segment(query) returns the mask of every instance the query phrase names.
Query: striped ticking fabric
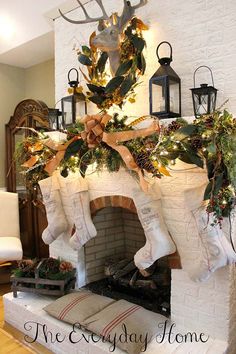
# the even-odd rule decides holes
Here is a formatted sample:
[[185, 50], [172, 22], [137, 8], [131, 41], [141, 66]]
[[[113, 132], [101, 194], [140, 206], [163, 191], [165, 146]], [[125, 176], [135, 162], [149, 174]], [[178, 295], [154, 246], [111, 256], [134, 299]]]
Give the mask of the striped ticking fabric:
[[83, 294], [70, 302], [62, 309], [58, 317], [58, 319], [63, 320], [68, 313], [79, 303], [88, 298], [92, 296], [94, 294]]
[[124, 320], [135, 312], [141, 308], [141, 307], [137, 305], [134, 305], [130, 307], [123, 312], [118, 315], [111, 321], [105, 326], [100, 335], [106, 339], [107, 339], [112, 330]]

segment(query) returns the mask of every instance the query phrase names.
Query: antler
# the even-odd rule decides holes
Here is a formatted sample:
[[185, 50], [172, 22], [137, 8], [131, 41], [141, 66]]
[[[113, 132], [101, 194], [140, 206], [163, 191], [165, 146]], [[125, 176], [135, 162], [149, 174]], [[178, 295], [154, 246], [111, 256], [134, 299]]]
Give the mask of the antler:
[[77, 1], [82, 9], [86, 18], [83, 20], [74, 20], [70, 19], [63, 14], [59, 8], [59, 11], [61, 16], [67, 21], [74, 24], [81, 24], [94, 22], [109, 20], [110, 18], [107, 14], [103, 5], [102, 0], [95, 0], [101, 9], [103, 14], [103, 16], [95, 18], [93, 18], [89, 16], [87, 11], [84, 6], [81, 2], [82, 1], [78, 0]]
[[139, 3], [133, 6], [131, 5], [130, 1], [124, 0], [124, 6], [123, 11], [120, 17], [118, 17], [118, 23], [119, 29], [123, 30], [124, 28], [134, 15], [136, 9], [145, 5], [149, 1], [147, 0], [140, 0]]
[[139, 4], [132, 6], [131, 7], [135, 10], [138, 8], [143, 6], [147, 4], [148, 0], [140, 0]]

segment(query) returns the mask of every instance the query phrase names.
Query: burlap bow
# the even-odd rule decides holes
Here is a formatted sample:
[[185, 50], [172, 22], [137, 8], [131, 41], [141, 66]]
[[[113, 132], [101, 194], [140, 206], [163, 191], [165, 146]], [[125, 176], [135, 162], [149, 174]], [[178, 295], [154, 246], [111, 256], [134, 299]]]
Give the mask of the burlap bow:
[[111, 116], [107, 114], [99, 115], [101, 114], [98, 114], [94, 115], [86, 115], [83, 119], [82, 117], [81, 122], [85, 125], [85, 129], [81, 134], [82, 139], [87, 141], [88, 146], [89, 148], [93, 148], [101, 142], [103, 137], [104, 129], [106, 125], [111, 118]]
[[105, 113], [106, 114], [86, 115], [81, 121], [85, 126], [85, 130], [81, 134], [82, 138], [87, 141], [89, 147], [92, 148], [102, 141], [104, 142], [118, 152], [122, 158], [128, 168], [137, 172], [139, 176], [141, 188], [146, 192], [148, 189], [148, 184], [144, 178], [142, 171], [136, 163], [133, 157], [128, 148], [122, 145], [119, 145], [119, 143], [134, 139], [140, 137], [145, 137], [150, 135], [160, 130], [158, 121], [155, 120], [148, 128], [141, 129], [137, 130], [108, 133], [104, 132], [104, 128], [108, 122], [112, 117]]

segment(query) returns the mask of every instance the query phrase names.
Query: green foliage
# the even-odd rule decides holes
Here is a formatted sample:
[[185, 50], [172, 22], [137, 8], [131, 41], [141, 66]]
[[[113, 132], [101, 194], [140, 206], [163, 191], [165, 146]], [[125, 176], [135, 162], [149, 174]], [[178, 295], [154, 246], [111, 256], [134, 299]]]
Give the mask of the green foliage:
[[87, 66], [91, 66], [92, 65], [92, 61], [91, 60], [88, 56], [83, 54], [79, 54], [78, 57], [78, 61], [82, 64]]
[[133, 64], [133, 60], [131, 59], [132, 60], [128, 60], [120, 64], [119, 68], [117, 70], [115, 75], [118, 76], [124, 75], [125, 74], [129, 71]]
[[106, 94], [111, 93], [113, 93], [122, 83], [124, 79], [124, 76], [116, 76], [110, 80], [107, 84], [105, 88], [105, 92]]
[[164, 153], [166, 160], [174, 160], [178, 158], [186, 163], [194, 164], [201, 168], [206, 166], [209, 182], [205, 190], [204, 199], [208, 201], [207, 211], [214, 214], [216, 223], [221, 223], [222, 217], [227, 216], [235, 205], [236, 177], [236, 120], [225, 110], [222, 112], [216, 111], [210, 115], [202, 116], [190, 124], [181, 119], [178, 119], [167, 127], [163, 138], [154, 153], [154, 157], [160, 160], [160, 156]]

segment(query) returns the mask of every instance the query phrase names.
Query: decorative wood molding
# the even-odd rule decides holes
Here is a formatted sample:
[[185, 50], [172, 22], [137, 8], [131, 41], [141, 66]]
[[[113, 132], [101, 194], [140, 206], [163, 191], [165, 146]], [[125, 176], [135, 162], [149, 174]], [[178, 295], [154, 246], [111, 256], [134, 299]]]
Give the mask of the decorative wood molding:
[[13, 129], [20, 125], [20, 123], [24, 118], [28, 116], [32, 116], [43, 126], [49, 128], [49, 124], [48, 117], [49, 110], [47, 106], [44, 102], [37, 100], [30, 99], [26, 99], [26, 100], [21, 101], [16, 107], [13, 115], [8, 123], [9, 129]]

